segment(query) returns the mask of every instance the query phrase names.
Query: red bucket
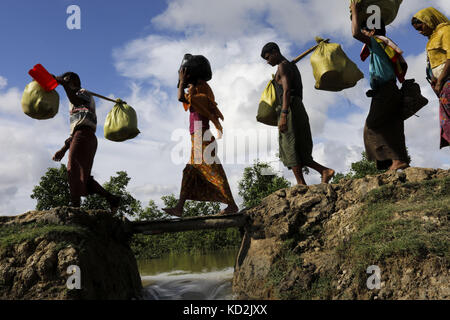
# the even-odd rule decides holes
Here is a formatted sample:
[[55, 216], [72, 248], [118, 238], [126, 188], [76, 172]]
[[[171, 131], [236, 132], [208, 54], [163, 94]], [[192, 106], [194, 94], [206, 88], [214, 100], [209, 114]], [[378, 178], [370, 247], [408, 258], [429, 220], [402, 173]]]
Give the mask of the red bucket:
[[58, 85], [57, 81], [56, 80], [41, 64], [37, 64], [34, 68], [29, 71], [29, 75], [35, 79], [41, 86], [44, 90], [49, 92], [55, 89]]

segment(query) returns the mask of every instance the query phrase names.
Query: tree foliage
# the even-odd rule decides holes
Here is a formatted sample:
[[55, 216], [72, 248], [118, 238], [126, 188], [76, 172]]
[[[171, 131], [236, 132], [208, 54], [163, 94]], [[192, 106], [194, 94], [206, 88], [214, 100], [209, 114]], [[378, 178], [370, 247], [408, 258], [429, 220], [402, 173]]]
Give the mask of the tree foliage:
[[256, 161], [252, 167], [248, 167], [244, 169], [243, 176], [239, 183], [239, 194], [243, 199], [243, 206], [246, 208], [250, 208], [259, 204], [262, 199], [281, 189], [290, 187], [291, 183], [283, 177], [281, 177], [275, 174], [267, 175], [271, 168], [269, 164], [264, 162]]
[[[32, 193], [31, 198], [37, 200], [36, 210], [48, 210], [52, 208], [63, 206], [70, 206], [70, 195], [67, 172], [67, 168], [63, 163], [60, 168], [49, 168], [45, 174], [41, 178], [39, 185], [35, 186]], [[132, 216], [138, 214], [142, 211], [141, 203], [132, 196], [126, 189], [131, 179], [124, 170], [116, 173], [116, 176], [111, 177], [109, 182], [105, 183], [103, 186], [105, 189], [113, 194], [121, 197], [121, 204], [116, 214], [121, 217], [124, 216]], [[105, 198], [98, 195], [92, 195], [87, 197], [82, 201], [81, 208], [86, 209], [101, 209], [105, 210], [109, 209], [109, 205]]]
[[[115, 174], [117, 175], [110, 178], [109, 182], [105, 183], [103, 186], [107, 191], [117, 196], [121, 196], [121, 203], [118, 210], [116, 214], [120, 217], [133, 216], [138, 213], [142, 211], [142, 206], [140, 201], [135, 199], [126, 189], [131, 179], [125, 171], [120, 171]], [[110, 208], [106, 199], [97, 194], [86, 197], [82, 204], [82, 208], [90, 210]]]
[[[139, 259], [147, 259], [160, 256], [170, 252], [203, 252], [214, 251], [229, 248], [235, 248], [240, 245], [241, 237], [239, 230], [235, 228], [221, 230], [212, 230], [192, 231], [149, 236], [145, 235], [134, 235], [131, 245], [134, 252]], [[187, 201], [184, 206], [183, 217], [204, 216], [217, 214], [220, 210], [220, 203], [192, 201]], [[150, 200], [148, 206], [137, 216], [137, 220], [142, 221], [148, 221], [173, 218], [167, 215], [164, 211], [160, 210], [154, 201]], [[177, 204], [178, 200], [174, 195], [168, 195], [161, 198], [165, 207], [173, 207]]]
[[70, 205], [70, 194], [67, 173], [67, 168], [63, 163], [60, 168], [49, 168], [45, 174], [41, 178], [39, 185], [34, 187], [31, 198], [37, 200], [36, 210], [48, 210], [55, 207], [66, 206]]

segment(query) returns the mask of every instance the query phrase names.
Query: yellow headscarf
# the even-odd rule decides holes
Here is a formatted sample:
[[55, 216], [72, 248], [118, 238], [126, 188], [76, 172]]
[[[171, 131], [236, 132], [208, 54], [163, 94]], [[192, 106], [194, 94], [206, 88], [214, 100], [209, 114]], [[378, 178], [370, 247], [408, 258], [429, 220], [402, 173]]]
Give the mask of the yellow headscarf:
[[427, 45], [427, 49], [428, 57], [430, 62], [431, 68], [437, 67], [446, 62], [450, 57], [450, 21], [446, 16], [436, 9], [431, 7], [418, 11], [414, 17], [422, 22], [432, 29], [433, 33], [429, 38]]
[[446, 16], [436, 9], [432, 7], [428, 7], [419, 11], [414, 17], [424, 23], [433, 30], [435, 30], [439, 24], [444, 23], [448, 23], [450, 22]]

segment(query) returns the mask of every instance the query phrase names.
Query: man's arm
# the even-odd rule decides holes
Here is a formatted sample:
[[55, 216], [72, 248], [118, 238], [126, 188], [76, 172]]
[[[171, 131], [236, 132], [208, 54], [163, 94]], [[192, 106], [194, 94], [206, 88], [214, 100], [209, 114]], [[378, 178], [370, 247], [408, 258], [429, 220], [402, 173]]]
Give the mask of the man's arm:
[[282, 111], [288, 112], [290, 108], [291, 94], [292, 84], [291, 75], [292, 73], [290, 69], [287, 61], [280, 63], [279, 72], [279, 74], [281, 82], [283, 89], [283, 98]]
[[187, 86], [187, 78], [186, 69], [184, 68], [182, 68], [179, 73], [179, 77], [178, 94], [178, 100], [183, 103], [188, 103], [185, 96], [185, 89]]
[[57, 152], [56, 153], [53, 158], [53, 161], [60, 162], [64, 157], [66, 152], [70, 149], [70, 145], [72, 141], [72, 136], [65, 141], [65, 142], [64, 146]]
[[361, 32], [361, 25], [360, 27], [358, 20], [359, 22], [358, 4], [357, 4], [356, 0], [352, 0], [350, 7], [351, 8], [352, 16], [352, 36], [356, 39], [370, 46], [371, 42], [370, 37], [369, 37], [365, 35]]
[[287, 128], [287, 115], [290, 111], [291, 94], [292, 84], [292, 79], [291, 75], [292, 73], [290, 69], [289, 62], [285, 61], [279, 65], [278, 72], [283, 89], [283, 98], [281, 115], [279, 125], [279, 129], [282, 133], [286, 132]]

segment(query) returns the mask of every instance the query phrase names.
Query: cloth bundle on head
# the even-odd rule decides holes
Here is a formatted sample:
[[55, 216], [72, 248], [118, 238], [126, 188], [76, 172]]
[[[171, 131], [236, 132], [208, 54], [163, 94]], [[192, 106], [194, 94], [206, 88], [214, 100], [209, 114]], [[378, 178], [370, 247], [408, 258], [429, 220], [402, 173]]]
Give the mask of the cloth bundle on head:
[[[392, 23], [396, 18], [403, 0], [350, 0], [350, 3], [355, 1], [360, 4], [360, 13], [359, 11], [360, 21], [367, 20], [373, 13], [367, 13], [367, 10], [370, 6], [375, 5], [380, 9], [381, 13], [381, 17], [385, 24], [388, 25]], [[352, 19], [351, 14], [350, 15], [350, 19]]]
[[450, 59], [450, 21], [446, 16], [436, 9], [431, 7], [421, 10], [413, 16], [415, 18], [423, 23], [433, 30], [432, 34], [429, 38], [427, 45], [428, 57], [432, 69], [444, 63], [448, 59]]

